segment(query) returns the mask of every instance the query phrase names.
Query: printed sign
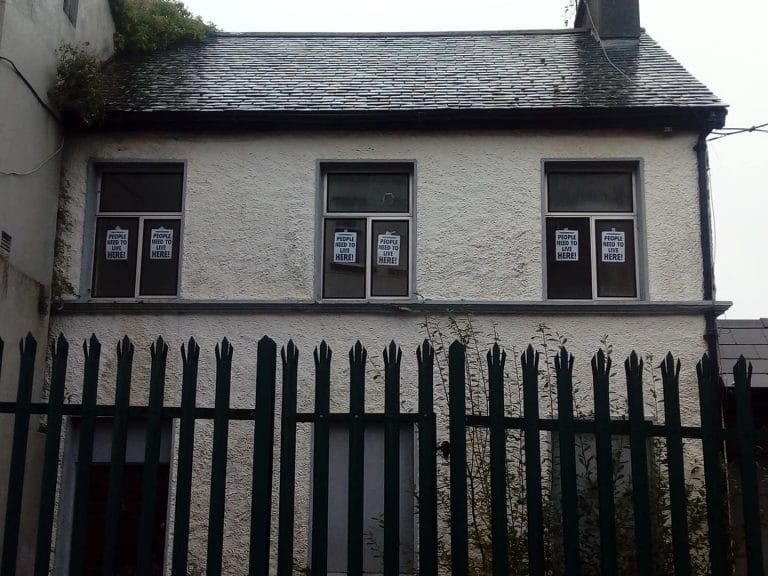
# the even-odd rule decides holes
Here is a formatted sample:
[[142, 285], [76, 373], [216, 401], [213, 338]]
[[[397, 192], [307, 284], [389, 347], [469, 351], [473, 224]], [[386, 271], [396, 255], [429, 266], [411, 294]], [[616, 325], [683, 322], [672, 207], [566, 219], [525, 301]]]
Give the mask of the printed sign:
[[555, 230], [555, 261], [576, 262], [579, 260], [579, 249], [578, 230]]
[[334, 236], [334, 254], [333, 263], [356, 263], [357, 232], [336, 232]]
[[173, 243], [173, 229], [166, 229], [161, 227], [161, 228], [151, 230], [150, 241], [150, 260], [168, 260], [172, 259]]
[[106, 235], [106, 260], [128, 260], [129, 231], [118, 227], [114, 229], [107, 230]]
[[377, 265], [384, 266], [399, 266], [400, 254], [400, 236], [392, 233], [387, 233], [378, 235], [377, 244]]
[[621, 263], [625, 262], [625, 231], [602, 231], [602, 262]]

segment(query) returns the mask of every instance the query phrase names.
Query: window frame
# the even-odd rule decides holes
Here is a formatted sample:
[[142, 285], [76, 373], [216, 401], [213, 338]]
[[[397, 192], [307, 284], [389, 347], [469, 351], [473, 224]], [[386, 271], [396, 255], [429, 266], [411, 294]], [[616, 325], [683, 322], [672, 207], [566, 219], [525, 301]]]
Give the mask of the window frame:
[[[316, 258], [315, 291], [316, 301], [334, 303], [353, 303], [414, 302], [416, 295], [415, 255], [416, 241], [415, 235], [416, 221], [416, 160], [317, 160], [317, 183]], [[365, 220], [366, 239], [365, 248], [366, 275], [365, 280], [365, 296], [361, 298], [324, 297], [325, 239], [325, 222], [329, 219], [354, 220]], [[409, 173], [408, 212], [333, 212], [328, 210], [328, 175], [334, 173]], [[404, 296], [372, 296], [372, 223], [377, 221], [393, 221], [408, 222], [408, 294]]]
[[[187, 170], [186, 161], [178, 160], [91, 160], [89, 171], [90, 186], [86, 216], [84, 240], [86, 244], [83, 254], [86, 259], [82, 268], [81, 281], [81, 294], [87, 294], [87, 300], [131, 302], [149, 300], [172, 300], [181, 298], [184, 249], [184, 238], [186, 207]], [[102, 177], [104, 173], [115, 172], [131, 172], [147, 174], [156, 173], [165, 173], [176, 170], [182, 176], [181, 203], [180, 212], [101, 212], [100, 207]], [[97, 222], [99, 218], [136, 218], [138, 222], [136, 253], [136, 272], [133, 295], [122, 297], [93, 295], [97, 250]], [[140, 295], [141, 281], [141, 269], [144, 239], [144, 223], [148, 220], [175, 220], [179, 221], [177, 274], [176, 291], [174, 295]]]
[[[541, 222], [542, 292], [543, 300], [554, 302], [632, 302], [648, 300], [648, 285], [644, 190], [644, 166], [642, 158], [610, 158], [566, 159], [555, 158], [541, 160], [542, 217]], [[592, 297], [588, 299], [574, 298], [549, 298], [548, 293], [548, 279], [547, 218], [584, 218], [589, 219], [591, 267], [590, 273]], [[548, 174], [561, 171], [591, 173], [591, 174], [625, 172], [630, 173], [632, 178], [632, 192], [633, 208], [632, 212], [599, 212], [595, 211], [573, 212], [550, 212]], [[597, 263], [598, 251], [596, 246], [595, 227], [596, 220], [629, 220], [635, 222], [633, 227], [635, 250], [635, 275], [636, 297], [616, 297], [598, 296], [597, 273]]]

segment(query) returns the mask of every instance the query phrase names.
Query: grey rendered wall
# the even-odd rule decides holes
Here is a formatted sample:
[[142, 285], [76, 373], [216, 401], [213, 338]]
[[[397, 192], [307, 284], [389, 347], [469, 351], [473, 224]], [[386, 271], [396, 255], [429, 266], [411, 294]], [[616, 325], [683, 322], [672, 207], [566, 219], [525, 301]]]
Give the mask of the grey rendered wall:
[[[48, 314], [60, 180], [60, 156], [57, 152], [63, 143], [63, 135], [58, 122], [36, 99], [6, 61], [0, 63], [0, 172], [32, 173], [25, 175], [0, 174], [0, 229], [12, 236], [12, 248], [9, 256], [0, 256], [0, 337], [7, 343], [0, 384], [0, 400], [14, 399], [18, 364], [18, 340], [30, 330], [40, 343], [39, 361], [37, 365], [36, 394], [40, 394], [48, 324]], [[47, 93], [55, 79], [56, 59], [55, 50], [65, 43], [87, 42], [103, 59], [111, 55], [114, 28], [107, 0], [80, 0], [77, 23], [73, 25], [64, 13], [62, 0], [0, 0], [0, 55], [12, 61], [43, 99], [47, 100]], [[19, 574], [27, 574], [31, 569], [32, 540], [34, 533], [34, 503], [31, 492], [26, 492], [19, 562]], [[11, 427], [12, 419], [2, 415], [0, 422], [0, 518], [4, 518], [7, 484], [5, 472], [8, 464]], [[39, 480], [37, 458], [43, 437], [33, 422], [27, 476], [32, 486]], [[0, 539], [4, 525], [0, 521]]]

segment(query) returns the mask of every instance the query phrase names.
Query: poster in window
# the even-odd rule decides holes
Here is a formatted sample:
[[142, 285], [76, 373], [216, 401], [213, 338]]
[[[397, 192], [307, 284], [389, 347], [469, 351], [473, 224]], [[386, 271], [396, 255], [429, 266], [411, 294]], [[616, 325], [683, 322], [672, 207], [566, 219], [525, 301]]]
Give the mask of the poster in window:
[[400, 266], [400, 236], [389, 232], [378, 235], [377, 244], [377, 265], [382, 266]]
[[615, 229], [610, 231], [603, 231], [601, 240], [602, 250], [602, 262], [609, 263], [624, 263], [626, 258], [625, 235], [625, 231], [616, 231]]
[[577, 262], [579, 259], [579, 247], [578, 230], [571, 230], [566, 229], [555, 231], [555, 260], [559, 262]]
[[106, 235], [106, 260], [113, 261], [128, 260], [129, 231], [126, 229], [121, 229], [119, 226], [114, 229], [107, 230]]
[[150, 242], [150, 260], [172, 260], [173, 242], [173, 230], [160, 227], [162, 228], [151, 229]]
[[333, 263], [354, 264], [356, 261], [357, 232], [351, 232], [345, 231], [343, 232], [336, 232], [334, 236], [334, 252]]

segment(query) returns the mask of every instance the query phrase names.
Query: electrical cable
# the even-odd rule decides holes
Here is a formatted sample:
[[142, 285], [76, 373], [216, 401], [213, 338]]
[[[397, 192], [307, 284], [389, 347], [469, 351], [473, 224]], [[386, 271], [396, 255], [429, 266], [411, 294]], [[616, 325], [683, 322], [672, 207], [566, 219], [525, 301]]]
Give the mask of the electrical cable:
[[49, 114], [59, 122], [61, 122], [61, 118], [57, 112], [51, 108], [37, 92], [33, 86], [21, 72], [12, 60], [4, 56], [0, 55], [0, 60], [6, 62], [32, 93], [40, 104], [49, 112]]
[[64, 146], [64, 139], [62, 138], [61, 142], [58, 148], [51, 154], [41, 162], [34, 168], [28, 171], [23, 172], [9, 171], [4, 171], [0, 170], [0, 175], [11, 176], [28, 176], [33, 174], [40, 170], [44, 166], [61, 152]]
[[[41, 105], [57, 122], [61, 123], [61, 119], [57, 112], [48, 105], [38, 93], [29, 81], [18, 68], [12, 60], [4, 56], [0, 55], [0, 60], [6, 63], [27, 87]], [[57, 149], [32, 169], [27, 171], [10, 171], [0, 170], [0, 175], [11, 176], [26, 176], [34, 174], [38, 171], [61, 152], [64, 146], [64, 139], [62, 138], [61, 142]]]
[[622, 70], [612, 61], [607, 52], [603, 42], [600, 36], [592, 16], [589, 6], [589, 2], [584, 2], [585, 9], [591, 23], [592, 24], [591, 29], [602, 51], [604, 56], [609, 64], [627, 80], [631, 82], [633, 79]]
[[708, 138], [708, 141], [714, 141], [729, 136], [746, 133], [752, 133], [756, 132], [763, 133], [768, 133], [768, 122], [762, 124], [753, 126], [746, 128], [725, 128], [713, 130], [714, 137]]

